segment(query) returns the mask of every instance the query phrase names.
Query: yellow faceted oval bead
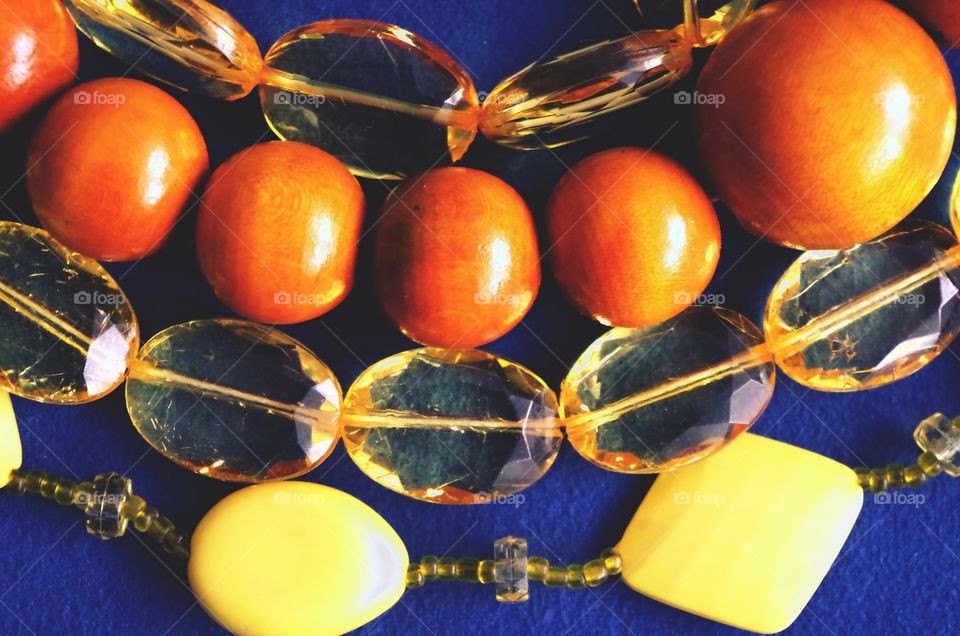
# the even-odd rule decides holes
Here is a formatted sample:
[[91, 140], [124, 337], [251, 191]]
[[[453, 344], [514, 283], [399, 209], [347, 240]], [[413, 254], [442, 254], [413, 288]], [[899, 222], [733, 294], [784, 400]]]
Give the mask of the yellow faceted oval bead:
[[520, 149], [532, 149], [561, 146], [588, 137], [601, 123], [611, 124], [609, 115], [646, 99], [687, 74], [692, 66], [691, 47], [680, 34], [670, 31], [643, 31], [618, 39], [603, 42], [527, 67], [500, 83], [484, 100], [480, 126], [485, 137], [500, 144]]
[[457, 504], [487, 503], [516, 493], [539, 479], [552, 466], [562, 442], [555, 393], [538, 377], [521, 365], [479, 350], [446, 351], [435, 349], [417, 349], [386, 358], [367, 369], [351, 386], [345, 398], [342, 435], [349, 454], [363, 472], [383, 486], [411, 497], [436, 503]]
[[467, 72], [445, 51], [410, 32], [390, 24], [361, 20], [328, 20], [308, 24], [284, 35], [267, 51], [260, 93], [261, 105], [268, 124], [280, 138], [314, 144], [341, 160], [355, 175], [383, 179], [397, 179], [460, 159], [476, 135], [479, 105], [476, 90]]
[[20, 468], [22, 461], [22, 450], [18, 426], [9, 395], [5, 392], [0, 392], [0, 489], [8, 483], [11, 471]]
[[225, 11], [204, 0], [64, 0], [65, 5], [78, 28], [99, 46], [133, 67], [148, 75], [179, 89], [230, 100], [242, 98], [257, 85], [262, 64], [259, 48], [254, 38]]
[[591, 344], [572, 367], [561, 386], [561, 411], [570, 443], [585, 458], [604, 469], [630, 473], [650, 473], [673, 469], [713, 453], [751, 426], [765, 409], [774, 388], [775, 367], [758, 329], [740, 314], [722, 308], [694, 306], [672, 319], [653, 327], [639, 329], [615, 328]]
[[960, 249], [954, 236], [943, 227], [930, 223], [919, 223], [850, 249], [805, 252], [790, 266], [771, 292], [763, 324], [769, 347], [774, 350], [780, 368], [795, 381], [815, 389], [829, 391], [854, 391], [880, 386], [914, 373], [944, 351], [960, 330], [957, 292], [960, 285]]
[[57, 403], [80, 403], [95, 400], [110, 392], [123, 381], [129, 360], [135, 353], [139, 340], [139, 332], [133, 309], [112, 277], [95, 261], [70, 250], [53, 239], [46, 231], [19, 223], [3, 221], [0, 225], [0, 335], [0, 389], [37, 401]]
[[391, 526], [369, 506], [342, 491], [314, 483], [292, 481], [253, 485], [227, 496], [207, 513], [192, 536], [188, 575], [191, 588], [206, 611], [229, 632], [261, 636], [303, 634], [322, 636], [342, 634], [364, 625], [392, 607], [402, 596], [409, 559], [405, 546]]
[[337, 440], [341, 389], [331, 370], [302, 344], [279, 331], [244, 320], [219, 319], [194, 321], [170, 327], [148, 340], [132, 364], [126, 391], [128, 412], [137, 430], [157, 450], [171, 460], [195, 472], [221, 480], [251, 482], [290, 478], [310, 471], [331, 453]]

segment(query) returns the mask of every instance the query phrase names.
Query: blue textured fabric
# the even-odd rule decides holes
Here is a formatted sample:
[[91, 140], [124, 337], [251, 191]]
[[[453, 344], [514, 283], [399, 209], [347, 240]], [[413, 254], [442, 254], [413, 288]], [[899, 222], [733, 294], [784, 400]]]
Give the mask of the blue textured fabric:
[[[179, 572], [171, 570], [135, 532], [118, 541], [100, 542], [85, 535], [79, 513], [28, 497], [0, 498], [0, 634], [88, 633], [210, 634], [223, 632], [199, 608]], [[924, 490], [920, 506], [879, 505], [868, 496], [860, 520], [832, 570], [790, 634], [956, 634], [960, 540], [960, 484], [943, 477]], [[308, 478], [343, 489], [376, 508], [402, 535], [413, 558], [426, 554], [485, 557], [496, 538], [511, 534], [527, 537], [531, 552], [559, 562], [583, 562], [616, 542], [653, 479], [602, 472], [565, 447], [553, 469], [514, 506], [445, 507], [425, 504], [388, 492], [362, 475], [340, 448]], [[630, 0], [582, 1], [288, 0], [228, 0], [221, 4], [252, 31], [264, 50], [287, 30], [318, 18], [359, 17], [396, 22], [445, 46], [468, 67], [481, 91], [533, 60], [639, 24]], [[616, 583], [591, 591], [549, 590], [534, 584], [528, 604], [497, 605], [491, 587], [438, 583], [404, 597], [396, 607], [362, 631], [371, 634], [537, 633], [730, 634], [735, 631], [661, 605]], [[852, 464], [913, 460], [916, 451], [910, 436], [916, 422], [935, 410], [960, 414], [960, 348], [955, 347], [919, 373], [891, 387], [848, 395], [816, 394], [781, 376], [771, 405], [754, 430]], [[82, 479], [113, 469], [132, 476], [137, 492], [188, 531], [217, 500], [237, 488], [188, 473], [151, 450], [129, 423], [120, 391], [86, 406], [59, 407], [14, 400], [23, 438], [25, 465]], [[632, 126], [557, 152], [512, 152], [478, 140], [463, 164], [491, 171], [517, 187], [540, 220], [547, 195], [567, 165], [592, 152], [617, 145], [656, 146], [699, 172], [692, 150], [691, 109], [665, 96], [638, 110]], [[194, 214], [189, 214], [161, 253], [140, 263], [109, 266], [138, 311], [145, 340], [166, 326], [193, 319], [229, 315], [203, 282], [193, 251]], [[361, 248], [359, 282], [347, 301], [324, 318], [284, 329], [319, 353], [346, 386], [370, 363], [411, 346], [382, 316], [369, 283], [370, 241]], [[561, 297], [548, 271], [539, 298], [524, 324], [488, 348], [533, 368], [555, 387], [578, 353], [604, 329], [576, 313]], [[708, 292], [726, 295], [726, 304], [758, 320], [769, 288], [796, 253], [754, 241], [721, 209], [724, 245], [717, 275]], [[176, 94], [199, 121], [209, 145], [212, 166], [268, 135], [255, 97], [231, 104]], [[21, 217], [34, 222], [21, 181], [25, 148], [35, 117], [4, 140], [0, 184], [4, 202]], [[122, 74], [124, 67], [85, 41], [80, 59], [82, 79]], [[945, 178], [918, 213], [945, 223], [947, 195], [959, 161], [954, 157]], [[366, 182], [372, 221], [387, 189], [381, 183]], [[950, 55], [951, 65], [960, 74], [960, 55]]]

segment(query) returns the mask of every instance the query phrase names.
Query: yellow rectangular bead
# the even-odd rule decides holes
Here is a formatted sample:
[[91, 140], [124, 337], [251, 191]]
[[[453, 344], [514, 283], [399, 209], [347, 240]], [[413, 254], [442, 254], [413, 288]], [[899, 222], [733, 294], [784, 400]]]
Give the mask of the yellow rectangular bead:
[[863, 494], [851, 469], [824, 456], [746, 432], [726, 448], [704, 460], [659, 476], [640, 506], [617, 547], [623, 559], [623, 579], [632, 589], [669, 605], [721, 623], [758, 633], [776, 633], [791, 625], [817, 589], [844, 544], [862, 507]]
[[9, 394], [0, 390], [0, 488], [8, 484], [11, 471], [20, 467], [22, 462], [22, 451], [18, 427]]

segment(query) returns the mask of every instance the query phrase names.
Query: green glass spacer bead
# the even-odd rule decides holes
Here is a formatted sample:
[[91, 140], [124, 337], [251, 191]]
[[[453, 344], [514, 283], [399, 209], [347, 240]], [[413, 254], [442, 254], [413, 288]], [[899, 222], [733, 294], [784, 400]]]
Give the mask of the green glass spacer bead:
[[121, 509], [121, 514], [129, 520], [134, 520], [139, 512], [143, 511], [147, 506], [146, 501], [140, 497], [135, 495], [132, 495], [125, 500]]
[[456, 579], [458, 575], [458, 563], [457, 559], [449, 557], [444, 557], [439, 560], [437, 569], [438, 575], [438, 579], [442, 581], [452, 581]]
[[135, 529], [141, 532], [147, 532], [152, 526], [159, 516], [159, 513], [157, 509], [151, 506], [147, 506], [134, 517], [133, 521]]
[[416, 589], [422, 587], [425, 583], [425, 577], [421, 569], [419, 564], [413, 563], [408, 566], [405, 583], [407, 589]]
[[33, 494], [40, 494], [41, 484], [43, 479], [43, 475], [37, 471], [31, 471], [33, 470], [27, 472], [25, 478], [26, 492]]
[[567, 569], [562, 566], [550, 566], [543, 580], [544, 585], [548, 587], [564, 587], [567, 582]]
[[601, 559], [595, 559], [583, 565], [583, 573], [586, 584], [590, 587], [595, 587], [603, 584], [608, 578], [608, 573]]
[[62, 483], [57, 486], [54, 495], [54, 499], [56, 503], [62, 506], [68, 506], [73, 505], [76, 496], [77, 486], [71, 483]]
[[906, 485], [911, 488], [917, 488], [923, 486], [927, 480], [927, 476], [919, 465], [915, 464], [904, 468], [904, 480]]
[[893, 463], [888, 465], [885, 470], [885, 478], [889, 489], [898, 489], [904, 487], [904, 465]]
[[163, 540], [162, 545], [163, 549], [169, 554], [174, 554], [179, 549], [184, 547], [183, 544], [185, 540], [184, 537], [175, 531], [171, 531]]
[[13, 496], [21, 496], [26, 494], [26, 478], [20, 471], [14, 470], [11, 474], [9, 483], [4, 488], [5, 492]]
[[439, 559], [437, 556], [429, 555], [422, 558], [420, 564], [420, 570], [423, 572], [425, 581], [429, 582], [437, 579], [438, 575], [438, 567]]
[[881, 469], [875, 469], [871, 471], [869, 488], [871, 492], [876, 493], [887, 491], [887, 485], [885, 471]]
[[469, 583], [479, 583], [479, 570], [480, 560], [473, 558], [460, 558], [458, 565], [458, 569], [457, 576], [458, 580]]
[[572, 564], [567, 567], [566, 586], [570, 589], [582, 589], [586, 587], [586, 583], [582, 566], [578, 564]]
[[870, 480], [871, 472], [869, 468], [863, 467], [858, 467], [854, 469], [859, 487], [865, 490], [869, 490], [870, 486]]
[[56, 490], [58, 483], [56, 479], [51, 476], [45, 475], [40, 484], [40, 492], [41, 496], [47, 499], [54, 499], [56, 494]]
[[943, 469], [942, 465], [936, 455], [929, 451], [925, 451], [918, 457], [917, 464], [925, 474], [927, 477], [935, 477], [941, 474]]
[[167, 534], [174, 530], [174, 526], [171, 520], [163, 516], [159, 516], [147, 531], [148, 536], [157, 542], [161, 542], [166, 538]]
[[613, 549], [607, 549], [601, 552], [600, 558], [609, 575], [612, 576], [618, 575], [622, 570], [622, 557]]
[[483, 584], [487, 584], [495, 582], [495, 560], [486, 559], [480, 561], [478, 570], [479, 578], [479, 582]]
[[529, 557], [527, 563], [527, 575], [530, 580], [539, 581], [543, 581], [550, 567], [548, 560], [542, 557]]

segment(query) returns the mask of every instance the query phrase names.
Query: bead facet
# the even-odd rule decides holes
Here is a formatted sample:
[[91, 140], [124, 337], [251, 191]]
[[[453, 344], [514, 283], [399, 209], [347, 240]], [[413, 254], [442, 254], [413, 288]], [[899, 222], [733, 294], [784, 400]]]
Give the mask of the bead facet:
[[151, 445], [169, 459], [197, 473], [228, 481], [255, 482], [293, 477], [309, 471], [325, 459], [337, 442], [341, 389], [331, 370], [303, 345], [279, 331], [241, 320], [220, 319], [196, 321], [173, 326], [158, 334], [145, 344], [132, 366], [126, 390], [128, 411], [136, 428]]
[[722, 308], [696, 306], [658, 326], [641, 329], [615, 328], [591, 344], [570, 370], [561, 387], [561, 408], [569, 441], [581, 455], [602, 468], [619, 472], [646, 473], [670, 470], [713, 453], [752, 425], [762, 412], [772, 395], [775, 369], [758, 329], [741, 315]]
[[539, 378], [520, 365], [479, 350], [416, 349], [387, 358], [368, 368], [351, 386], [344, 401], [343, 434], [347, 451], [364, 473], [387, 488], [420, 500], [452, 504], [488, 503], [520, 491], [539, 479], [552, 465], [562, 441], [554, 392]]
[[914, 373], [940, 354], [960, 331], [960, 300], [957, 296], [960, 281], [960, 250], [955, 239], [945, 228], [931, 223], [919, 223], [907, 229], [898, 230], [868, 243], [844, 250], [809, 251], [803, 254], [789, 267], [771, 293], [763, 322], [768, 345], [774, 351], [780, 368], [792, 379], [811, 388], [828, 391], [854, 391], [880, 386]]
[[95, 261], [63, 247], [45, 231], [18, 223], [3, 221], [0, 225], [0, 334], [0, 389], [37, 401], [57, 403], [80, 403], [95, 400], [110, 392], [123, 381], [129, 359], [134, 355], [139, 341], [137, 322], [132, 307], [111, 276]]
[[403, 594], [409, 562], [407, 552], [399, 536], [381, 516], [359, 500], [336, 489], [312, 483], [294, 481], [259, 484], [239, 490], [223, 499], [207, 513], [194, 532], [188, 571], [190, 586], [207, 612], [231, 633], [271, 636], [299, 633], [324, 636], [347, 633], [369, 622], [393, 606]]
[[776, 441], [746, 433], [714, 456], [657, 479], [643, 500], [617, 547], [623, 558], [623, 580], [631, 589], [685, 611], [752, 632], [773, 633], [787, 628], [802, 611], [839, 553], [862, 507], [863, 495], [852, 470], [828, 458]]
[[742, 20], [754, 7], [756, 0], [734, 0], [726, 4], [714, 0], [672, 1], [666, 2], [655, 0], [633, 0], [644, 19], [644, 25], [672, 28], [683, 34], [693, 47], [705, 47], [716, 43], [732, 28]]
[[78, 28], [98, 45], [124, 62], [152, 77], [179, 89], [225, 99], [238, 99], [249, 93], [257, 84], [262, 64], [259, 48], [254, 38], [225, 11], [204, 0], [64, 0], [65, 4]]
[[950, 419], [939, 413], [935, 413], [921, 422], [914, 432], [915, 441], [924, 452], [917, 461], [926, 476], [936, 476], [941, 470], [951, 476], [956, 477], [960, 476], [960, 418]]
[[125, 533], [129, 519], [121, 513], [126, 499], [132, 495], [132, 484], [131, 480], [116, 473], [99, 474], [93, 481], [93, 493], [86, 503], [85, 514], [87, 533], [102, 539], [109, 539], [119, 537]]
[[282, 138], [314, 144], [338, 158], [357, 176], [385, 179], [395, 179], [460, 159], [476, 135], [479, 106], [476, 90], [467, 72], [447, 53], [435, 45], [399, 27], [365, 20], [328, 20], [308, 24], [284, 35], [267, 51], [260, 93], [262, 109], [270, 127]]
[[509, 536], [497, 540], [494, 544], [496, 596], [498, 601], [508, 603], [524, 602], [528, 600], [528, 571], [527, 540], [520, 538]]
[[0, 391], [0, 489], [9, 482], [11, 472], [21, 467], [22, 460], [22, 448], [16, 418], [9, 395], [5, 392]]

